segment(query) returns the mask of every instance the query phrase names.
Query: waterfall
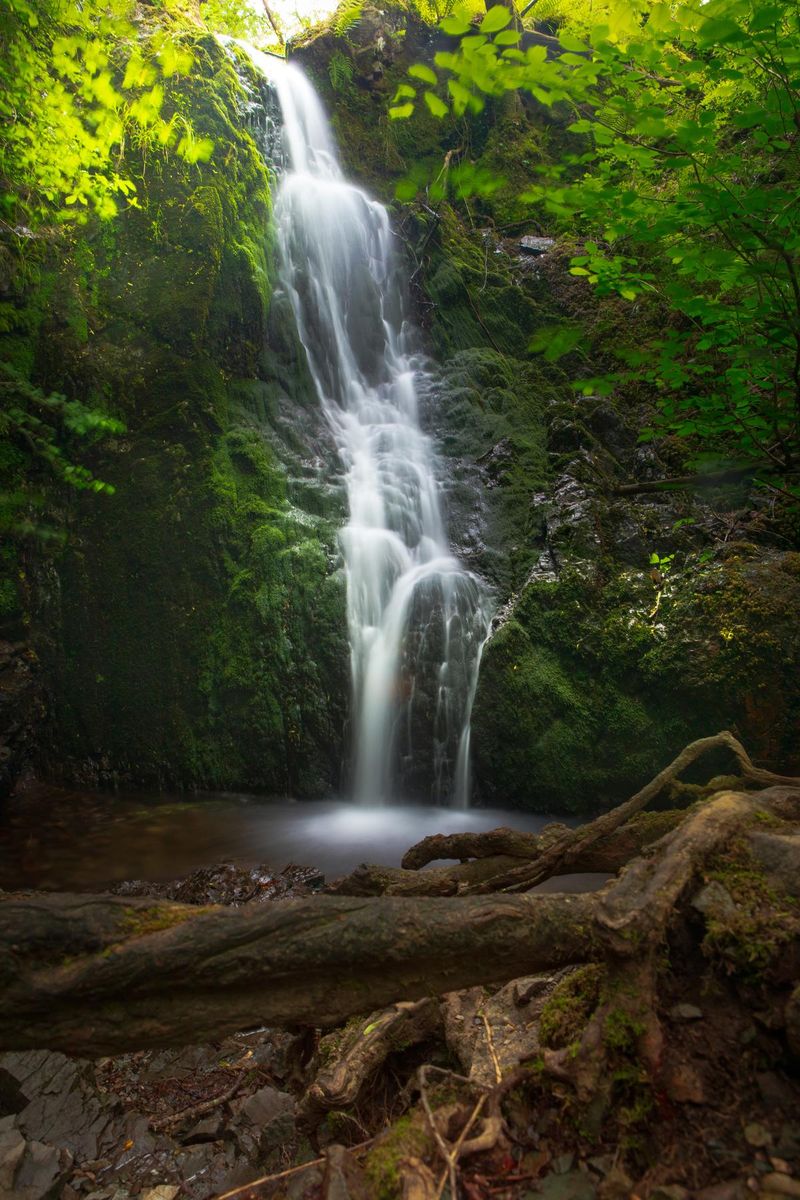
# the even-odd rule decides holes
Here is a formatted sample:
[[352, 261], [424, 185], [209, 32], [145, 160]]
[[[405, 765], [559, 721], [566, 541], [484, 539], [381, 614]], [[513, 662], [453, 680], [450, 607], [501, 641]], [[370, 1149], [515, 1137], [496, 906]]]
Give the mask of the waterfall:
[[421, 366], [412, 353], [412, 333], [404, 311], [404, 282], [386, 208], [343, 178], [328, 121], [311, 83], [297, 66], [243, 47], [276, 91], [282, 115], [281, 177], [275, 208], [282, 285], [290, 299], [315, 386], [341, 460], [350, 517], [340, 536], [345, 567], [353, 701], [353, 793], [359, 803], [380, 803], [414, 791], [465, 807], [469, 798], [469, 728], [481, 651], [492, 611], [481, 580], [462, 565], [449, 549], [441, 503], [441, 486], [434, 447], [419, 423], [417, 387]]

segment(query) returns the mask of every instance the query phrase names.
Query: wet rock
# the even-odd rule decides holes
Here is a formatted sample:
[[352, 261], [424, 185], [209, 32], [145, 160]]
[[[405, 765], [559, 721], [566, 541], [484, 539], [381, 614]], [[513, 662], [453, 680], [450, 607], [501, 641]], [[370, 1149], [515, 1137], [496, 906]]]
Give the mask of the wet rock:
[[125, 1111], [115, 1098], [103, 1096], [97, 1090], [92, 1063], [47, 1051], [30, 1051], [22, 1053], [11, 1053], [0, 1056], [0, 1066], [14, 1079], [29, 1102], [18, 1114], [18, 1126], [25, 1137], [64, 1148], [81, 1161], [96, 1160], [128, 1141], [140, 1141], [147, 1136], [147, 1118], [141, 1114]]
[[678, 1003], [671, 1008], [669, 1014], [670, 1018], [674, 1021], [681, 1022], [693, 1021], [702, 1019], [703, 1013], [701, 1009], [694, 1005], [687, 1003]]
[[700, 1190], [695, 1193], [695, 1200], [743, 1200], [748, 1191], [746, 1181], [742, 1178], [735, 1178], [710, 1185]]
[[59, 1186], [65, 1182], [73, 1162], [73, 1156], [66, 1150], [34, 1140], [26, 1139], [18, 1129], [10, 1129], [0, 1134], [0, 1200], [46, 1200], [57, 1192]]
[[0, 1067], [0, 1118], [20, 1112], [29, 1103], [21, 1088], [18, 1081], [10, 1072]]
[[771, 883], [776, 883], [791, 895], [800, 897], [800, 837], [757, 831], [748, 835], [748, 843], [753, 854], [761, 864]]
[[[254, 1093], [238, 1106], [239, 1113], [254, 1129], [254, 1133], [250, 1135], [259, 1155], [263, 1155], [269, 1151], [289, 1141], [295, 1135], [295, 1099], [289, 1094], [268, 1086]], [[249, 1141], [247, 1130], [236, 1135]]]
[[289, 1179], [286, 1192], [286, 1200], [317, 1200], [323, 1181], [323, 1172], [321, 1167], [314, 1166], [297, 1173]]
[[221, 1114], [215, 1113], [204, 1118], [191, 1128], [183, 1140], [185, 1144], [201, 1143], [218, 1140], [222, 1135], [225, 1128], [225, 1123]]
[[755, 1148], [764, 1148], [770, 1146], [773, 1140], [770, 1130], [762, 1124], [757, 1122], [752, 1122], [745, 1126], [744, 1135], [746, 1142], [751, 1146]]
[[705, 915], [718, 919], [722, 919], [736, 915], [737, 910], [734, 901], [723, 885], [716, 880], [712, 881], [702, 888], [692, 900], [692, 906]]
[[690, 1194], [688, 1190], [681, 1185], [675, 1184], [663, 1184], [657, 1186], [650, 1194], [649, 1200], [687, 1200]]
[[115, 894], [137, 896], [154, 896], [188, 904], [221, 904], [235, 906], [253, 901], [261, 902], [303, 896], [324, 886], [324, 876], [314, 868], [290, 864], [278, 873], [265, 865], [245, 867], [228, 861], [214, 866], [200, 869], [181, 879], [159, 884], [146, 881], [127, 881], [111, 889]]
[[521, 251], [528, 255], [539, 257], [547, 253], [555, 244], [555, 239], [548, 237], [529, 235], [521, 237], [518, 244]]
[[800, 1198], [800, 1181], [782, 1173], [771, 1172], [764, 1175], [761, 1180], [763, 1191], [768, 1195], [782, 1196], [796, 1198]]
[[26, 766], [34, 747], [38, 728], [44, 714], [42, 690], [38, 677], [36, 656], [27, 645], [0, 640], [0, 798], [9, 795]]
[[163, 1184], [147, 1190], [141, 1194], [140, 1200], [174, 1200], [180, 1190], [179, 1185], [171, 1185]]
[[563, 1174], [552, 1174], [541, 1180], [538, 1185], [538, 1194], [548, 1200], [594, 1200], [596, 1195], [603, 1195], [602, 1190], [598, 1192], [589, 1175], [579, 1170], [574, 1170]]
[[344, 1146], [335, 1144], [328, 1147], [325, 1153], [326, 1162], [323, 1180], [322, 1193], [323, 1200], [371, 1200], [373, 1193], [365, 1173]]

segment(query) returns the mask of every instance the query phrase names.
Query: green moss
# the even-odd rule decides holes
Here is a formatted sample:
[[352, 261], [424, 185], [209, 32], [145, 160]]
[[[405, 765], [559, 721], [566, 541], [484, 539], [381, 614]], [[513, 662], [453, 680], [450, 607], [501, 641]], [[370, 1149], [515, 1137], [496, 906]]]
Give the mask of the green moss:
[[762, 986], [787, 946], [800, 937], [800, 902], [797, 898], [777, 893], [768, 883], [763, 872], [742, 839], [735, 842], [708, 864], [706, 877], [721, 883], [735, 903], [736, 912], [710, 916], [703, 944], [704, 952], [730, 972], [735, 972], [744, 982]]
[[164, 904], [148, 908], [126, 908], [120, 923], [120, 931], [127, 938], [135, 938], [175, 927], [200, 914], [211, 911], [214, 906], [205, 906], [169, 905]]
[[395, 1200], [401, 1189], [399, 1166], [403, 1159], [412, 1157], [422, 1159], [432, 1154], [435, 1149], [433, 1138], [428, 1128], [424, 1114], [416, 1112], [398, 1119], [369, 1152], [365, 1164], [365, 1170], [373, 1190], [374, 1200]]
[[605, 969], [596, 964], [589, 964], [571, 973], [558, 984], [544, 1006], [540, 1019], [539, 1030], [539, 1041], [548, 1048], [559, 1049], [578, 1041], [588, 1020], [594, 1011], [599, 1001]]
[[[792, 617], [800, 605], [800, 592], [789, 554], [753, 560], [736, 557], [708, 569], [690, 561], [669, 578], [656, 623], [647, 615], [652, 608], [652, 585], [646, 573], [604, 559], [593, 569], [565, 560], [557, 580], [530, 583], [522, 593], [510, 619], [486, 646], [474, 714], [475, 743], [479, 772], [490, 795], [542, 809], [589, 809], [621, 801], [664, 767], [686, 743], [724, 727], [735, 727], [753, 754], [785, 771], [796, 753], [794, 735], [800, 715], [800, 631]], [[688, 783], [673, 789], [672, 802], [690, 802], [710, 794], [708, 787]], [[702, 765], [717, 771], [730, 765], [725, 756]], [[508, 739], [512, 710], [520, 738]]]

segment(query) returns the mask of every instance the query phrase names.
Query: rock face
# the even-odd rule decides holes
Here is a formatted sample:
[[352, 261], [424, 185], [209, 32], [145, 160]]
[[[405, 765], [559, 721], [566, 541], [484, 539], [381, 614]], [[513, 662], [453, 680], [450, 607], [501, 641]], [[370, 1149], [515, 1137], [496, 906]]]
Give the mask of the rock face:
[[[484, 655], [473, 715], [473, 744], [479, 796], [487, 802], [538, 809], [587, 811], [616, 803], [655, 773], [689, 740], [731, 726], [757, 760], [781, 770], [797, 770], [800, 726], [800, 558], [791, 549], [796, 531], [770, 526], [768, 500], [735, 481], [683, 491], [615, 494], [615, 488], [688, 473], [691, 448], [667, 442], [640, 443], [640, 431], [653, 417], [647, 394], [577, 397], [570, 382], [607, 368], [606, 341], [631, 314], [614, 300], [599, 301], [586, 284], [568, 273], [574, 245], [555, 239], [518, 200], [536, 160], [576, 148], [559, 113], [511, 100], [491, 103], [470, 124], [470, 159], [506, 176], [507, 184], [491, 195], [404, 210], [398, 222], [409, 251], [418, 323], [434, 360], [423, 413], [442, 451], [452, 538], [456, 549], [496, 589], [497, 615]], [[463, 136], [423, 111], [406, 121], [385, 122], [387, 103], [412, 62], [431, 58], [434, 35], [406, 11], [365, 8], [361, 22], [345, 30], [333, 26], [296, 49], [333, 109], [350, 171], [386, 196], [405, 172], [435, 164], [435, 177], [449, 151], [462, 154]], [[556, 361], [527, 352], [532, 336], [567, 319], [582, 328], [590, 359], [573, 352]], [[350, 63], [348, 71], [328, 71], [336, 54]]]
[[[219, 44], [195, 33], [193, 72], [169, 83], [165, 111], [186, 109], [198, 134], [214, 141], [211, 160], [191, 165], [173, 155], [142, 163], [131, 147], [125, 167], [137, 181], [139, 205], [82, 237], [80, 256], [68, 245], [33, 251], [34, 287], [24, 286], [9, 257], [2, 260], [13, 319], [0, 351], [27, 368], [35, 385], [94, 403], [124, 421], [127, 432], [95, 447], [89, 465], [116, 493], [99, 496], [65, 491], [51, 503], [67, 538], [43, 545], [36, 538], [0, 564], [0, 616], [13, 624], [16, 584], [30, 620], [27, 630], [49, 688], [47, 725], [39, 733], [38, 764], [53, 777], [89, 784], [167, 784], [321, 794], [338, 780], [348, 686], [343, 584], [338, 569], [336, 530], [342, 519], [342, 497], [331, 482], [333, 455], [286, 304], [274, 292], [275, 267], [270, 233], [270, 178], [255, 141], [265, 122], [265, 89], [243, 62], [237, 71]], [[6, 461], [0, 462], [3, 491], [17, 483]]]
[[[141, 204], [81, 237], [81, 248], [41, 239], [26, 250], [26, 274], [5, 246], [0, 259], [0, 294], [5, 316], [0, 351], [35, 387], [81, 398], [124, 420], [127, 431], [94, 447], [87, 463], [115, 494], [50, 493], [47, 514], [66, 538], [30, 539], [0, 553], [0, 636], [16, 648], [0, 667], [0, 786], [7, 789], [32, 749], [31, 724], [44, 704], [49, 715], [37, 734], [37, 764], [54, 777], [82, 783], [197, 786], [320, 795], [338, 783], [349, 691], [344, 596], [336, 536], [345, 515], [336, 459], [275, 273], [270, 234], [270, 177], [257, 145], [270, 125], [263, 84], [210, 39], [195, 33], [195, 68], [167, 86], [166, 111], [184, 109], [216, 149], [208, 163], [128, 158]], [[615, 802], [662, 766], [689, 739], [729, 725], [763, 764], [797, 771], [800, 724], [800, 571], [795, 530], [777, 528], [759, 494], [730, 481], [688, 492], [616, 494], [615, 488], [688, 473], [686, 446], [638, 440], [652, 413], [652, 399], [642, 393], [576, 397], [570, 382], [607, 368], [606, 341], [631, 312], [569, 275], [570, 245], [519, 201], [534, 162], [581, 149], [565, 115], [508, 98], [469, 118], [468, 152], [462, 122], [436, 121], [423, 105], [412, 121], [390, 121], [388, 104], [410, 65], [439, 49], [441, 36], [405, 8], [364, 6], [355, 24], [343, 13], [294, 49], [331, 107], [346, 169], [385, 199], [405, 174], [468, 156], [507, 181], [490, 195], [406, 207], [396, 225], [408, 255], [421, 344], [435, 363], [421, 401], [424, 420], [441, 447], [453, 548], [494, 587], [498, 614], [485, 654], [474, 710], [475, 777], [483, 800], [540, 809], [590, 809]], [[567, 318], [585, 333], [588, 350], [553, 361], [527, 351], [532, 337]], [[0, 491], [17, 492], [30, 464], [15, 452], [0, 458]], [[28, 686], [37, 662], [48, 694]]]
[[[263, 1073], [272, 1076], [291, 1073], [293, 1038], [264, 1033], [227, 1040], [216, 1045], [158, 1052], [145, 1052], [91, 1062], [45, 1051], [0, 1055], [0, 1165], [0, 1200], [50, 1200], [54, 1197], [84, 1197], [88, 1200], [171, 1200], [179, 1193], [194, 1200], [205, 1200], [277, 1167], [297, 1146], [294, 1098], [273, 1086], [258, 1086]], [[9, 1099], [11, 1086], [17, 1089], [13, 1101]]]

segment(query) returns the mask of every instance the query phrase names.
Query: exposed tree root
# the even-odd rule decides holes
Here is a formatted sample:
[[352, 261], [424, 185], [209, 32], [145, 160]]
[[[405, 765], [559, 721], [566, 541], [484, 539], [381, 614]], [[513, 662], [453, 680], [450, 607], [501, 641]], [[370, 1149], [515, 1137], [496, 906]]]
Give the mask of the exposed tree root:
[[[421, 865], [438, 857], [459, 858], [473, 852], [477, 857], [456, 864], [420, 870], [407, 867], [395, 868], [363, 863], [350, 875], [334, 882], [328, 889], [331, 893], [343, 895], [453, 896], [494, 889], [495, 884], [500, 886], [511, 870], [536, 857], [542, 847], [545, 834], [552, 840], [574, 831], [554, 822], [539, 834], [513, 834], [513, 840], [504, 840], [512, 831], [501, 828], [480, 834], [470, 833], [428, 838], [418, 845], [425, 848]], [[640, 852], [657, 841], [685, 818], [685, 811], [676, 809], [652, 814], [638, 814], [622, 826], [582, 849], [569, 867], [572, 873], [615, 873]], [[505, 845], [526, 853], [494, 855], [493, 848]]]
[[544, 841], [533, 863], [511, 868], [506, 874], [464, 889], [468, 892], [513, 892], [526, 891], [556, 874], [587, 869], [582, 864], [587, 853], [618, 830], [656, 798], [666, 787], [702, 756], [714, 750], [727, 749], [736, 757], [743, 780], [747, 784], [800, 786], [800, 781], [755, 768], [743, 746], [726, 730], [719, 734], [690, 743], [676, 758], [649, 783], [626, 802], [576, 830], [561, 827], [555, 836], [540, 835]]
[[329, 1110], [348, 1108], [353, 1104], [364, 1086], [392, 1051], [410, 1046], [426, 1039], [442, 1027], [438, 1002], [432, 999], [424, 999], [416, 1002], [401, 1002], [383, 1011], [371, 1014], [365, 1021], [357, 1023], [345, 1040], [346, 1047], [331, 1065], [322, 1068], [307, 1091], [301, 1104], [301, 1113], [313, 1123]]
[[[521, 891], [556, 873], [574, 869], [619, 831], [681, 771], [711, 749], [731, 750], [747, 783], [776, 785], [758, 793], [725, 791], [689, 811], [684, 820], [628, 865], [619, 878], [594, 895], [458, 895], [454, 897], [326, 896], [230, 909], [204, 909], [134, 898], [71, 896], [11, 897], [0, 903], [0, 1048], [47, 1047], [85, 1055], [202, 1040], [257, 1024], [330, 1026], [366, 1011], [480, 985], [496, 984], [589, 961], [610, 963], [622, 981], [630, 961], [642, 993], [641, 966], [658, 950], [677, 904], [708, 857], [761, 812], [796, 815], [800, 812], [800, 782], [756, 769], [737, 740], [725, 732], [693, 743], [648, 785], [620, 807], [575, 831], [557, 827], [536, 840], [538, 857], [489, 880], [461, 882], [459, 891]], [[432, 1021], [437, 1005], [415, 1006], [379, 1017], [365, 1041], [311, 1089], [309, 1100], [324, 1109], [351, 1095], [385, 1057], [393, 1037], [386, 1031], [410, 1019]], [[532, 847], [532, 839], [517, 839], [504, 831], [491, 840], [491, 850]], [[510, 1063], [499, 1054], [487, 1010], [482, 1015], [488, 1048], [505, 1070]], [[643, 835], [628, 840], [626, 852], [642, 844]], [[425, 857], [417, 847], [414, 862]]]
[[[800, 1058], [800, 916], [794, 900], [800, 863], [800, 782], [756, 769], [730, 733], [695, 742], [631, 800], [578, 830], [553, 825], [536, 837], [505, 829], [426, 840], [410, 851], [401, 870], [364, 866], [336, 886], [339, 894], [230, 909], [203, 909], [140, 898], [69, 896], [9, 897], [0, 902], [0, 1048], [50, 1047], [88, 1055], [197, 1041], [258, 1024], [326, 1028], [355, 1017], [346, 1028], [321, 1040], [299, 1109], [308, 1128], [342, 1132], [327, 1114], [360, 1105], [354, 1127], [378, 1128], [363, 1115], [364, 1095], [377, 1094], [401, 1062], [394, 1092], [418, 1135], [391, 1161], [394, 1194], [410, 1200], [441, 1200], [449, 1183], [450, 1197], [494, 1194], [484, 1178], [504, 1179], [517, 1151], [510, 1116], [518, 1087], [580, 1106], [587, 1123], [669, 1093], [675, 1060], [668, 1040], [670, 1013], [662, 1004], [665, 947], [678, 936], [725, 972], [754, 963], [773, 971], [768, 1026], [781, 1031], [783, 1051]], [[642, 808], [701, 755], [720, 747], [734, 754], [742, 774], [742, 790], [722, 790], [682, 811], [644, 815]], [[343, 1147], [330, 1146], [323, 1158], [272, 1174], [227, 1194], [231, 1197], [259, 1185], [278, 1185], [315, 1165], [324, 1197], [372, 1195], [370, 1178]], [[555, 874], [580, 870], [620, 872], [597, 893], [534, 895], [526, 890]], [[462, 1066], [463, 1076], [427, 1063], [403, 1052], [438, 1038]], [[728, 892], [725, 858], [736, 860], [745, 883], [744, 901]], [[220, 1103], [239, 1086], [238, 1076], [228, 1094], [168, 1119], [172, 1124]], [[420, 870], [444, 853], [470, 861]], [[772, 873], [760, 892], [753, 880], [759, 861]], [[513, 1178], [535, 1179], [536, 1162]], [[789, 900], [775, 904], [772, 881]]]

